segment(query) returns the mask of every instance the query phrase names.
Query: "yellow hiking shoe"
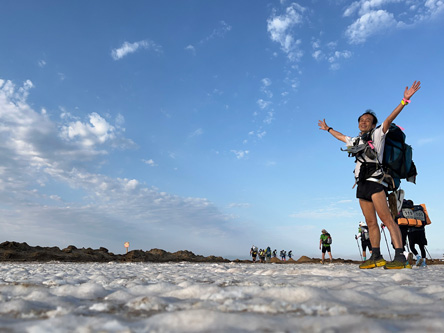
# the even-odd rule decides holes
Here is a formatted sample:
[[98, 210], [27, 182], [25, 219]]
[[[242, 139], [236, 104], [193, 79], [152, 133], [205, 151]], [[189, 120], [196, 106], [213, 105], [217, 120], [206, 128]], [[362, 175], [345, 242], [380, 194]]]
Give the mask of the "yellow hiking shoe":
[[393, 261], [386, 263], [387, 264], [383, 267], [386, 269], [402, 269], [407, 268], [411, 269], [412, 267], [409, 263], [408, 261], [393, 260]]
[[381, 256], [379, 256], [376, 260], [372, 255], [369, 259], [365, 261], [361, 264], [359, 266], [360, 269], [371, 269], [377, 267], [385, 266], [386, 264], [386, 260]]

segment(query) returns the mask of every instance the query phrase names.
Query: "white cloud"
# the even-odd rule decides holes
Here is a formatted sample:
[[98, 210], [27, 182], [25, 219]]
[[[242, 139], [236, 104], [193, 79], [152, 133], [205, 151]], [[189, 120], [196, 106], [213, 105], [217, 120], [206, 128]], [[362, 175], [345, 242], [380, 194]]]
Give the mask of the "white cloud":
[[363, 43], [371, 36], [378, 33], [385, 31], [390, 28], [396, 26], [397, 23], [395, 19], [393, 14], [388, 12], [384, 10], [378, 10], [376, 11], [371, 11], [366, 13], [359, 18], [352, 24], [348, 27], [345, 33], [349, 40], [350, 44], [358, 44]]
[[340, 64], [336, 63], [332, 63], [329, 68], [333, 71], [341, 69], [340, 68]]
[[268, 111], [263, 121], [263, 122], [267, 124], [271, 124], [274, 119], [274, 111], [272, 110], [273, 111]]
[[429, 18], [433, 18], [444, 12], [444, 1], [442, 0], [426, 0], [424, 4], [425, 9], [423, 15], [422, 13], [419, 17], [420, 20], [428, 20]]
[[143, 159], [142, 161], [146, 164], [152, 167], [157, 166], [157, 165], [154, 161], [153, 159], [145, 160]]
[[196, 50], [194, 46], [190, 44], [191, 45], [186, 46], [185, 49], [185, 50], [189, 51], [194, 55], [196, 54]]
[[234, 153], [237, 159], [242, 159], [246, 158], [249, 153], [249, 151], [247, 150], [231, 150], [232, 153]]
[[231, 203], [227, 206], [230, 208], [247, 208], [251, 207], [251, 204], [247, 203]]
[[189, 138], [198, 137], [196, 136], [201, 136], [203, 134], [203, 130], [200, 128], [198, 128], [189, 135]]
[[38, 66], [42, 68], [46, 66], [46, 61], [44, 60], [39, 60], [38, 62]]
[[69, 124], [62, 127], [61, 137], [69, 141], [76, 141], [76, 140], [86, 147], [90, 147], [98, 144], [102, 144], [106, 142], [115, 138], [115, 127], [110, 124], [102, 117], [94, 112], [89, 115], [89, 123], [83, 123], [79, 121], [69, 123]]
[[119, 60], [128, 55], [129, 54], [133, 53], [140, 49], [147, 49], [152, 50], [159, 53], [163, 49], [158, 45], [152, 41], [146, 40], [141, 40], [143, 41], [133, 42], [135, 43], [130, 43], [126, 41], [123, 43], [121, 47], [114, 49], [111, 51], [111, 55], [114, 60]]
[[275, 11], [267, 21], [267, 31], [269, 32], [271, 40], [280, 44], [282, 50], [287, 56], [290, 61], [298, 61], [302, 58], [303, 54], [302, 50], [300, 48], [302, 41], [294, 37], [294, 27], [302, 24], [304, 20], [303, 13], [305, 12], [305, 8], [293, 2], [289, 7], [287, 7], [284, 14], [277, 16]]
[[262, 99], [258, 99], [260, 100], [256, 100], [258, 101], [256, 102], [260, 109], [262, 109], [262, 110], [267, 108], [273, 103], [270, 101], [266, 101]]
[[421, 0], [417, 1], [393, 0], [360, 0], [354, 2], [345, 9], [343, 16], [348, 17], [357, 16], [357, 19], [347, 28], [345, 33], [348, 39], [350, 44], [358, 44], [363, 43], [370, 37], [377, 34], [383, 33], [389, 29], [394, 28], [398, 29], [408, 27], [421, 22], [429, 20], [444, 12], [444, 0]]
[[315, 50], [320, 48], [321, 47], [320, 40], [316, 40], [312, 41], [312, 48], [315, 49]]
[[328, 59], [329, 64], [330, 62], [330, 69], [333, 70], [337, 70], [340, 68], [340, 64], [337, 62], [341, 59], [347, 59], [351, 57], [352, 55], [353, 54], [349, 51], [336, 51], [332, 53], [332, 54]]
[[201, 44], [205, 43], [213, 39], [218, 38], [222, 38], [233, 28], [224, 21], [220, 21], [219, 23], [219, 27], [215, 28], [210, 35], [206, 37], [199, 42]]
[[268, 78], [263, 78], [261, 81], [264, 87], [269, 87], [272, 83], [270, 79]]
[[258, 131], [260, 132], [256, 133], [256, 136], [260, 139], [261, 139], [268, 133], [264, 130], [261, 130], [263, 131]]
[[319, 60], [323, 58], [323, 55], [321, 50], [317, 50], [312, 53], [312, 57], [317, 60]]
[[271, 86], [272, 82], [269, 78], [263, 78], [261, 81], [262, 85], [261, 90], [268, 98], [272, 98], [273, 97], [273, 93], [272, 92], [269, 88]]
[[436, 14], [444, 10], [444, 1], [440, 0], [427, 0], [424, 5], [432, 14]]

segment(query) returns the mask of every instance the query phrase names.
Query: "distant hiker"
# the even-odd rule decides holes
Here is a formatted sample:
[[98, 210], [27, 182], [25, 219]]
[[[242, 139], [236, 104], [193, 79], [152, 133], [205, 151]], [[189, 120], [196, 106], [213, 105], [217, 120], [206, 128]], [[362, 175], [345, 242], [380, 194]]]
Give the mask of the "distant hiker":
[[270, 261], [271, 259], [271, 248], [268, 246], [266, 250], [266, 261]]
[[366, 261], [366, 249], [368, 248], [371, 255], [372, 251], [372, 248], [370, 240], [368, 228], [365, 222], [359, 222], [358, 234], [355, 237], [355, 239], [361, 238], [362, 251], [363, 261]]
[[280, 252], [281, 260], [285, 261], [286, 259], [286, 251], [282, 250]]
[[265, 251], [264, 249], [260, 249], [259, 253], [260, 261], [261, 263], [265, 263]]
[[324, 264], [325, 258], [325, 253], [328, 252], [330, 259], [330, 263], [332, 263], [331, 244], [331, 235], [324, 229], [322, 229], [320, 238], [319, 249], [322, 250], [322, 259], [321, 263]]
[[292, 257], [292, 251], [291, 249], [288, 253], [288, 256], [290, 260]]
[[[351, 151], [356, 147], [356, 165], [354, 174], [356, 179], [357, 189], [356, 196], [359, 200], [360, 206], [369, 230], [370, 238], [373, 250], [371, 257], [358, 266], [362, 269], [367, 269], [382, 266], [389, 269], [400, 269], [406, 267], [406, 260], [403, 254], [401, 235], [399, 228], [393, 219], [387, 203], [386, 192], [388, 185], [385, 181], [385, 173], [382, 168], [382, 164], [386, 135], [392, 123], [402, 110], [409, 103], [411, 98], [420, 88], [420, 82], [415, 81], [410, 88], [406, 87], [403, 98], [399, 104], [385, 120], [381, 126], [376, 127], [377, 121], [376, 115], [369, 109], [358, 118], [359, 136], [353, 138], [345, 135], [335, 130], [327, 125], [325, 119], [318, 122], [319, 129], [327, 131], [337, 139], [345, 143]], [[387, 263], [380, 253], [380, 234], [376, 213], [389, 230], [392, 241], [395, 246], [395, 256], [393, 261]]]
[[277, 258], [277, 249], [274, 249], [273, 252], [273, 258]]
[[253, 245], [250, 251], [250, 256], [251, 254], [253, 263], [257, 262], [256, 261], [257, 256], [258, 252], [258, 248], [257, 247]]

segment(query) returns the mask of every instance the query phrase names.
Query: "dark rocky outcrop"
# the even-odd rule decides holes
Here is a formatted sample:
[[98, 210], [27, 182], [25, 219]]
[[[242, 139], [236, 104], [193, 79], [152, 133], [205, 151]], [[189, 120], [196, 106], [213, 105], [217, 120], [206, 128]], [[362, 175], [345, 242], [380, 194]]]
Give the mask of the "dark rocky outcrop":
[[108, 249], [101, 247], [99, 249], [85, 248], [80, 249], [72, 245], [68, 246], [67, 248], [61, 249], [57, 247], [50, 247], [30, 246], [26, 243], [22, 243], [6, 241], [0, 244], [0, 261], [19, 262], [47, 262], [51, 261], [72, 262], [179, 262], [183, 261], [194, 262], [229, 262], [229, 260], [221, 257], [210, 256], [206, 257], [200, 255], [196, 255], [192, 252], [188, 251], [179, 251], [172, 253], [159, 249], [153, 249], [149, 251], [138, 250], [134, 250], [124, 254], [114, 254], [108, 251]]

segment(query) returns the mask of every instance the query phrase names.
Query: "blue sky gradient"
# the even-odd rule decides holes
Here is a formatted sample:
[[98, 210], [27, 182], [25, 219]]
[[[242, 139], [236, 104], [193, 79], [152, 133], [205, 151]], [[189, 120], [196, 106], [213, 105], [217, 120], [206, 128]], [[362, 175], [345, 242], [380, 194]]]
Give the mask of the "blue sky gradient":
[[31, 245], [52, 246], [106, 247], [113, 252], [124, 253], [124, 241], [130, 241], [130, 250], [160, 248], [170, 251], [185, 249], [204, 255], [214, 254], [230, 258], [247, 258], [251, 245], [291, 250], [296, 255], [320, 256], [318, 245], [321, 228], [332, 233], [334, 257], [359, 258], [354, 234], [363, 218], [352, 186], [354, 162], [339, 150], [343, 144], [317, 127], [317, 120], [325, 118], [329, 125], [350, 136], [358, 134], [357, 117], [371, 107], [382, 121], [398, 105], [406, 86], [420, 79], [423, 86], [395, 122], [404, 128], [418, 169], [417, 185], [402, 183], [408, 199], [426, 204], [433, 224], [426, 229], [432, 256], [443, 256], [441, 200], [442, 130], [443, 52], [444, 2], [436, 0], [282, 1], [74, 1], [8, 1], [3, 1], [0, 16], [0, 142], [0, 230], [3, 240], [25, 241]]

